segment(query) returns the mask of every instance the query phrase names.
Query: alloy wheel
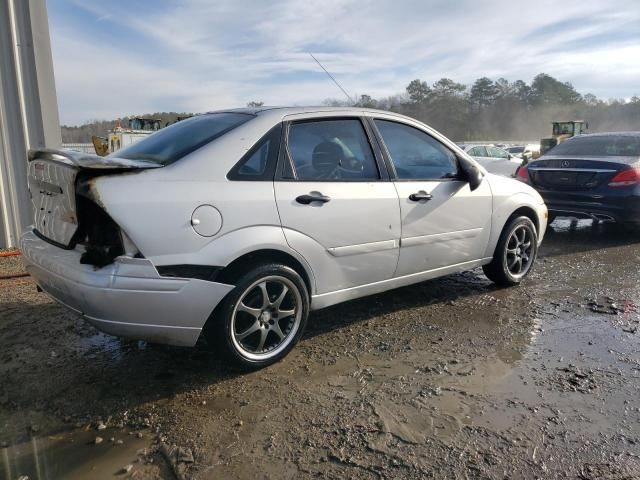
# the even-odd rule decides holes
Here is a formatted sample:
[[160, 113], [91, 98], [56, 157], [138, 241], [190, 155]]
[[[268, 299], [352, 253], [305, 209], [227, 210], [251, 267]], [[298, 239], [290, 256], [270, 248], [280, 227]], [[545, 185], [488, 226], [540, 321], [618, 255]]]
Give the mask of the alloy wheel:
[[510, 274], [517, 278], [525, 275], [531, 267], [534, 259], [534, 243], [532, 231], [527, 225], [519, 225], [511, 233], [506, 243], [505, 256], [505, 264]]
[[241, 295], [232, 313], [231, 330], [232, 341], [236, 349], [244, 356], [252, 360], [266, 360], [277, 355], [289, 345], [294, 338], [301, 322], [302, 316], [302, 300], [301, 293], [293, 282], [287, 278], [275, 275], [258, 279], [249, 286]]

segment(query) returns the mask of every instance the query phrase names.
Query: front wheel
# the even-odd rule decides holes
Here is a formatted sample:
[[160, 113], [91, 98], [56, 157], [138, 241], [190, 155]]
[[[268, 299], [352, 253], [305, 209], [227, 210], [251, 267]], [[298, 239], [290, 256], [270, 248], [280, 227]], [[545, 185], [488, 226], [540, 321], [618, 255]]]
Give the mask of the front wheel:
[[537, 232], [534, 224], [527, 216], [513, 217], [503, 229], [491, 262], [483, 267], [485, 275], [495, 283], [509, 286], [518, 284], [528, 275], [532, 268], [537, 254]]
[[295, 345], [303, 334], [306, 325], [309, 309], [309, 297], [304, 281], [296, 271], [286, 266], [278, 264], [270, 264], [257, 267], [244, 275], [236, 282], [236, 286], [216, 309], [211, 320], [213, 324], [207, 327], [206, 334], [208, 340], [227, 353], [233, 362], [243, 367], [260, 368], [273, 364], [285, 356]]

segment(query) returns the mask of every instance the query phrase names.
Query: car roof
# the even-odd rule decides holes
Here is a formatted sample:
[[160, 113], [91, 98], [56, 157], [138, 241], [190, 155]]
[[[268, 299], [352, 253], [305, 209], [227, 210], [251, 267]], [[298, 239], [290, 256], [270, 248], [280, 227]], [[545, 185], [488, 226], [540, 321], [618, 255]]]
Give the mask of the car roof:
[[623, 131], [619, 132], [601, 132], [585, 134], [575, 136], [570, 138], [595, 137], [619, 136], [625, 136], [640, 137], [640, 131]]
[[215, 113], [243, 113], [262, 116], [266, 115], [283, 116], [296, 114], [315, 113], [321, 113], [332, 112], [346, 114], [355, 114], [359, 115], [363, 113], [380, 114], [388, 115], [407, 120], [416, 121], [417, 120], [407, 116], [393, 112], [382, 110], [369, 108], [355, 107], [310, 106], [262, 106], [260, 107], [249, 107], [226, 109], [206, 112], [206, 114]]

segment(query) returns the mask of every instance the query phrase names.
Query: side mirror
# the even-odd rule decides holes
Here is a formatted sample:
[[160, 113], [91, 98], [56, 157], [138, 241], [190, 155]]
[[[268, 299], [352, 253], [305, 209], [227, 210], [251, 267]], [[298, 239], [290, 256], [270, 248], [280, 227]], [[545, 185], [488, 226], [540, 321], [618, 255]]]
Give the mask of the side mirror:
[[465, 158], [463, 157], [459, 157], [459, 163], [465, 179], [469, 184], [471, 192], [479, 187], [481, 183], [483, 178], [483, 174], [477, 166]]

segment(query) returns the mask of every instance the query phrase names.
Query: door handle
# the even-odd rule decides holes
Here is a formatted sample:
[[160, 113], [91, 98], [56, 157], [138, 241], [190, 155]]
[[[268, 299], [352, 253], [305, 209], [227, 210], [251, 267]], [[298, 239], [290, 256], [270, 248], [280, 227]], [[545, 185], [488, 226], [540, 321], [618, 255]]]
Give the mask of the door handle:
[[416, 202], [419, 201], [426, 200], [430, 200], [433, 198], [431, 194], [423, 191], [419, 191], [421, 192], [414, 193], [409, 195], [409, 200]]
[[299, 204], [308, 205], [313, 202], [317, 202], [326, 203], [330, 201], [330, 197], [320, 194], [311, 195], [309, 194], [305, 194], [297, 197], [296, 200]]

